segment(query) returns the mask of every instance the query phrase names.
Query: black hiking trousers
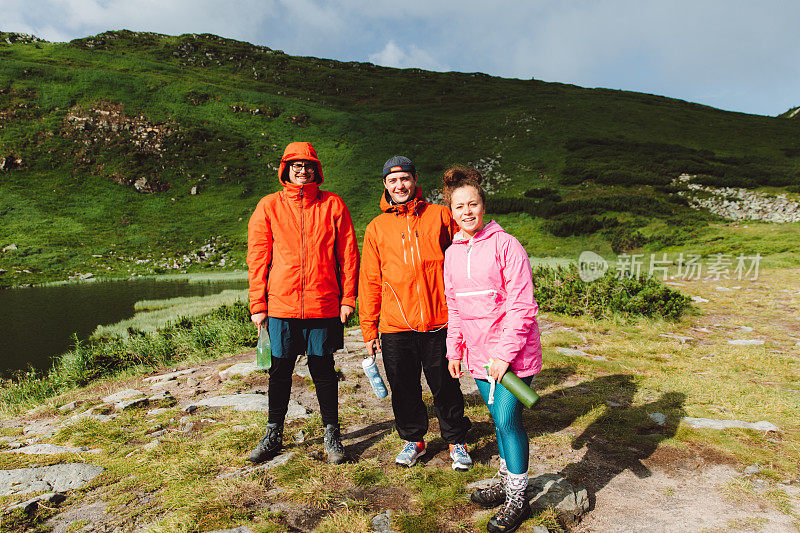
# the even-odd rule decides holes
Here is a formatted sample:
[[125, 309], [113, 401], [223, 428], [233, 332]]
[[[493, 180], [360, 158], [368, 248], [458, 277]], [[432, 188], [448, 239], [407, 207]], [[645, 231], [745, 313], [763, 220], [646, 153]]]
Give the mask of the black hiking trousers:
[[464, 414], [464, 400], [458, 379], [450, 377], [446, 355], [446, 328], [438, 331], [421, 333], [413, 331], [381, 334], [382, 357], [392, 397], [392, 405], [398, 434], [406, 441], [422, 441], [429, 427], [426, 407], [422, 400], [421, 370], [424, 374], [431, 391], [442, 438], [449, 444], [465, 443], [467, 431], [471, 428], [471, 422]]

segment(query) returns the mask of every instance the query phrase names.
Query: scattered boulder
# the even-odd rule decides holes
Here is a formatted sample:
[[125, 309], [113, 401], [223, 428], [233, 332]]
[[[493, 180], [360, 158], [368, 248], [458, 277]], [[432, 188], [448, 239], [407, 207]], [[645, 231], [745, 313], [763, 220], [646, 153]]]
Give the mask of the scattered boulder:
[[101, 467], [84, 463], [67, 463], [54, 465], [10, 470], [0, 470], [0, 496], [4, 496], [34, 492], [43, 492], [47, 491], [62, 492], [81, 488], [87, 485], [105, 470]]
[[57, 428], [55, 425], [56, 420], [38, 420], [40, 421], [35, 421], [23, 427], [23, 434], [27, 436], [30, 435], [35, 435], [43, 437], [49, 437], [56, 433]]
[[[18, 448], [12, 452], [14, 453], [19, 453], [39, 455], [44, 454], [80, 453], [90, 453], [92, 454], [101, 453], [102, 450], [96, 449], [89, 449], [85, 447], [69, 447], [43, 443], [40, 444], [34, 444]], [[10, 452], [3, 452], [6, 453], [12, 453]]]
[[691, 427], [697, 429], [716, 429], [718, 430], [732, 428], [748, 429], [767, 432], [772, 431], [779, 432], [780, 430], [777, 426], [767, 421], [760, 421], [753, 423], [737, 420], [723, 420], [692, 417], [683, 417], [680, 421]]
[[59, 407], [58, 409], [60, 413], [65, 414], [70, 412], [77, 408], [77, 407], [83, 403], [81, 400], [77, 400], [68, 403]]
[[42, 494], [23, 502], [11, 506], [7, 508], [7, 511], [12, 511], [18, 509], [22, 509], [24, 513], [29, 514], [33, 513], [38, 509], [40, 502], [46, 502], [52, 505], [57, 505], [66, 499], [66, 495], [56, 492], [51, 492]]
[[392, 511], [388, 510], [377, 515], [372, 518], [371, 523], [372, 531], [376, 533], [395, 533], [396, 530], [393, 529], [391, 525]]
[[709, 302], [709, 300], [699, 296], [692, 296], [692, 299], [693, 303], [705, 303]]
[[751, 465], [747, 467], [746, 467], [743, 472], [744, 475], [752, 475], [757, 474], [761, 472], [761, 468], [757, 465]]
[[191, 374], [197, 371], [197, 369], [191, 368], [192, 369], [187, 369], [159, 375], [154, 376], [150, 376], [143, 379], [143, 382], [148, 383], [164, 382], [169, 381], [175, 380], [179, 377], [186, 375]]
[[[565, 478], [558, 474], [544, 474], [529, 478], [526, 494], [533, 511], [538, 512], [552, 507], [567, 525], [577, 523], [585, 513], [589, 510], [590, 504], [587, 490], [582, 487], [573, 485]], [[492, 479], [485, 479], [467, 485], [468, 491], [485, 488], [491, 485], [495, 481]]]
[[234, 478], [250, 474], [254, 472], [258, 472], [273, 469], [286, 464], [294, 457], [296, 452], [288, 452], [277, 456], [269, 461], [259, 465], [242, 468], [232, 472], [219, 475], [218, 479]]
[[165, 390], [155, 394], [148, 397], [147, 400], [149, 404], [154, 404], [158, 405], [162, 407], [171, 407], [175, 405], [177, 401], [173, 395], [169, 391]]
[[590, 357], [590, 354], [577, 349], [575, 349], [564, 347], [556, 347], [556, 350], [563, 355], [573, 357]]
[[13, 243], [4, 247], [2, 250], [5, 254], [5, 252], [14, 251], [18, 249], [17, 245]]
[[[238, 411], [251, 411], [268, 412], [268, 396], [261, 394], [246, 394], [222, 395], [208, 398], [194, 402], [184, 407], [185, 412], [192, 407], [195, 407], [192, 411], [202, 406], [209, 407], [232, 407]], [[307, 410], [294, 399], [290, 399], [286, 419], [287, 423], [300, 418], [308, 418]]]
[[219, 372], [220, 379], [227, 380], [235, 376], [244, 376], [256, 371], [257, 370], [257, 366], [256, 362], [244, 362], [235, 364]]
[[101, 400], [105, 403], [117, 403], [121, 401], [145, 396], [144, 393], [136, 389], [125, 389], [112, 394], [105, 397]]
[[215, 530], [208, 533], [252, 533], [251, 529], [245, 526], [239, 526], [237, 527], [228, 529], [220, 530]]
[[119, 402], [114, 405], [115, 410], [122, 411], [134, 408], [148, 406], [148, 398], [143, 397], [141, 398], [137, 398], [126, 400]]
[[695, 339], [691, 337], [674, 334], [666, 333], [668, 334], [659, 334], [660, 337], [669, 338], [669, 339], [678, 340], [682, 344], [686, 344], [691, 343], [695, 341]]
[[766, 341], [759, 339], [734, 339], [727, 341], [729, 345], [746, 346], [751, 346], [764, 345]]
[[655, 413], [649, 413], [648, 416], [651, 420], [657, 424], [657, 425], [662, 426], [666, 425], [666, 416], [662, 413], [657, 413], [659, 412]]

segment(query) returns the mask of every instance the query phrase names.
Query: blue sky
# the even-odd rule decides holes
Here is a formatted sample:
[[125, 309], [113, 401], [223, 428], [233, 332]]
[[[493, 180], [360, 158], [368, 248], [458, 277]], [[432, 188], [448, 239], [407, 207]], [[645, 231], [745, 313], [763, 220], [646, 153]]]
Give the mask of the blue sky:
[[268, 46], [293, 54], [434, 70], [480, 71], [495, 75], [655, 93], [740, 112], [775, 115], [800, 104], [800, 61], [793, 55], [800, 50], [800, 0], [498, 0], [492, 1], [454, 0], [343, 0], [339, 1], [297, 0], [0, 0], [0, 30], [31, 33], [52, 41], [65, 41], [117, 28], [173, 34], [206, 32]]

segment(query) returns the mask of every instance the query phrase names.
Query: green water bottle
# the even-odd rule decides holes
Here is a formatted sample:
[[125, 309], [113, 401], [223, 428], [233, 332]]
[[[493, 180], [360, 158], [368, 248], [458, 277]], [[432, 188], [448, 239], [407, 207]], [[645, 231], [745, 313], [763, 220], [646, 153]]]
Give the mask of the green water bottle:
[[269, 340], [268, 329], [265, 325], [259, 325], [259, 331], [257, 349], [257, 355], [256, 362], [258, 370], [269, 370], [271, 363], [271, 352]]
[[[534, 391], [519, 378], [508, 369], [499, 382], [520, 401], [525, 407], [530, 408], [537, 403], [540, 398], [538, 394]], [[484, 365], [488, 376], [489, 368], [493, 360], [491, 358], [488, 365]]]

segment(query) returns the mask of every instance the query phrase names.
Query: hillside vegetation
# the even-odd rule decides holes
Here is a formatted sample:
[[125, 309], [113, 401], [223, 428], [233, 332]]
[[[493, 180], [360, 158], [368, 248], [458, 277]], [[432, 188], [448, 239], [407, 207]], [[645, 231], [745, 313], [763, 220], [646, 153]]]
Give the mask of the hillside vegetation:
[[425, 190], [438, 188], [442, 170], [451, 163], [471, 163], [485, 172], [492, 197], [488, 209], [502, 224], [511, 226], [533, 255], [565, 255], [590, 245], [599, 251], [625, 251], [645, 245], [655, 249], [703, 243], [718, 236], [715, 216], [691, 209], [672, 180], [682, 173], [696, 174], [695, 183], [797, 192], [800, 181], [800, 125], [797, 121], [735, 113], [654, 95], [488, 76], [480, 73], [439, 73], [288, 55], [276, 50], [206, 34], [173, 36], [117, 31], [64, 43], [49, 43], [0, 33], [0, 247], [0, 255], [0, 286], [37, 282], [90, 273], [98, 277], [210, 268], [243, 268], [247, 218], [260, 197], [279, 188], [275, 170], [284, 146], [293, 140], [311, 140], [322, 158], [327, 188], [341, 195], [350, 206], [359, 234], [378, 210], [381, 163], [399, 152], [415, 159]]

